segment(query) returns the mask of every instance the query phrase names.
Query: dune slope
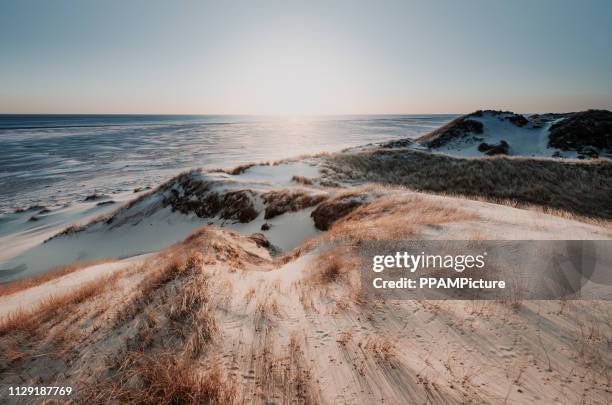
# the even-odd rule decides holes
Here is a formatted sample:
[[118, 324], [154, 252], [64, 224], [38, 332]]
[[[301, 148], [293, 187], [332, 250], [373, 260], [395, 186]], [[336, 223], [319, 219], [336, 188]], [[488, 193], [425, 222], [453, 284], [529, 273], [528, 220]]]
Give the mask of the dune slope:
[[112, 398], [123, 403], [268, 403], [272, 402], [331, 403], [463, 403], [467, 402], [506, 403], [563, 402], [605, 404], [610, 394], [609, 366], [612, 362], [607, 346], [612, 336], [609, 320], [610, 303], [599, 301], [449, 301], [369, 301], [364, 299], [356, 260], [359, 240], [400, 238], [443, 239], [485, 238], [510, 239], [520, 236], [533, 239], [563, 237], [562, 231], [570, 226], [575, 236], [593, 239], [612, 237], [599, 227], [519, 209], [486, 203], [400, 191], [381, 196], [352, 210], [332, 224], [329, 230], [286, 254], [274, 257], [262, 235], [248, 236], [208, 225], [139, 265], [113, 273], [102, 280], [94, 280], [54, 298], [36, 312], [16, 313], [0, 324], [0, 379], [7, 384], [57, 384], [69, 381], [76, 389], [74, 401], [100, 403]]

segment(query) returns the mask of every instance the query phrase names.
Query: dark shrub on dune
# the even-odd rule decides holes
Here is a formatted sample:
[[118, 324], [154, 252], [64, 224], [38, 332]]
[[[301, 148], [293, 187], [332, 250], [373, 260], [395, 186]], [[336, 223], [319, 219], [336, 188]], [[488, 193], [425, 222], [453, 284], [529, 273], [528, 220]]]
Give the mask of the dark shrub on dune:
[[222, 219], [235, 219], [242, 223], [246, 223], [255, 219], [258, 215], [258, 213], [254, 207], [251, 198], [254, 194], [249, 190], [238, 190], [225, 193], [223, 200], [223, 208], [220, 215]]
[[439, 148], [456, 139], [460, 139], [472, 134], [483, 134], [483, 123], [465, 117], [461, 117], [456, 119], [436, 130], [424, 136], [417, 139], [417, 142], [432, 148]]
[[316, 205], [325, 200], [327, 197], [321, 194], [312, 194], [302, 191], [285, 190], [271, 191], [263, 194], [262, 197], [267, 206], [265, 212], [264, 219], [270, 219], [288, 212], [296, 212]]
[[14, 210], [14, 213], [22, 213], [32, 211], [44, 210], [48, 209], [44, 206], [42, 205], [32, 205], [27, 208], [18, 208]]
[[511, 115], [513, 116], [508, 117], [508, 121], [515, 125], [519, 127], [522, 127], [528, 124], [529, 122], [523, 115], [517, 114]]
[[478, 146], [478, 150], [490, 156], [497, 155], [507, 155], [509, 150], [509, 145], [504, 139], [498, 144], [492, 144], [482, 143]]
[[83, 201], [87, 202], [91, 201], [95, 201], [100, 199], [104, 197], [98, 194], [95, 193], [87, 196], [86, 196], [84, 200]]
[[564, 150], [572, 150], [581, 151], [588, 147], [592, 147], [602, 151], [612, 152], [612, 112], [605, 110], [589, 110], [572, 114], [568, 117], [552, 125], [550, 129], [549, 142], [549, 146]]
[[324, 231], [329, 229], [336, 221], [345, 216], [357, 208], [364, 204], [362, 196], [351, 194], [346, 194], [321, 203], [311, 214], [317, 229]]

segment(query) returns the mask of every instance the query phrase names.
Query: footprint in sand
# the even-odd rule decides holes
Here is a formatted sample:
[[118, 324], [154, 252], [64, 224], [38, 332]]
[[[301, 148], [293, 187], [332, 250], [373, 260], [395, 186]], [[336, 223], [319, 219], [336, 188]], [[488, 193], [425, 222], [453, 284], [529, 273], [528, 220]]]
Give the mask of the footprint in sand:
[[500, 357], [507, 359], [516, 357], [516, 356], [512, 347], [500, 346], [498, 348], [500, 353]]
[[330, 334], [327, 332], [321, 330], [317, 330], [316, 332], [319, 336], [317, 337], [322, 341], [329, 341], [330, 339]]

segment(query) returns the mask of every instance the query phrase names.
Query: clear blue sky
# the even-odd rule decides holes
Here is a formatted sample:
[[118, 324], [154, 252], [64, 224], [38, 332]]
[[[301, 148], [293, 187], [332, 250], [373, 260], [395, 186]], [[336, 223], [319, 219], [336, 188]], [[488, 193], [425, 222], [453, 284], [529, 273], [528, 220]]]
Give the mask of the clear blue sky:
[[178, 1], [0, 0], [0, 113], [222, 113], [231, 114], [440, 113], [467, 112], [480, 108], [507, 109], [520, 112], [566, 111], [596, 108], [612, 109], [612, 1], [515, 0], [511, 1], [303, 1]]

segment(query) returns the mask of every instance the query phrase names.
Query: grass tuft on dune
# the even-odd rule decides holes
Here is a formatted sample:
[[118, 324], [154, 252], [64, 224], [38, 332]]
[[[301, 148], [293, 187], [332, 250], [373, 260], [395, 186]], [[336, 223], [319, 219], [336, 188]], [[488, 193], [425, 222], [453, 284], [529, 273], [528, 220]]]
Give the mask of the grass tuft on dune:
[[326, 163], [326, 178], [334, 181], [369, 182], [404, 186], [417, 191], [481, 198], [497, 203], [508, 203], [514, 205], [536, 205], [555, 210], [561, 210], [592, 218], [612, 219], [612, 163], [606, 160], [574, 161], [540, 158], [504, 157], [474, 158], [460, 158], [408, 149], [381, 149], [374, 151], [338, 154], [329, 157]]

